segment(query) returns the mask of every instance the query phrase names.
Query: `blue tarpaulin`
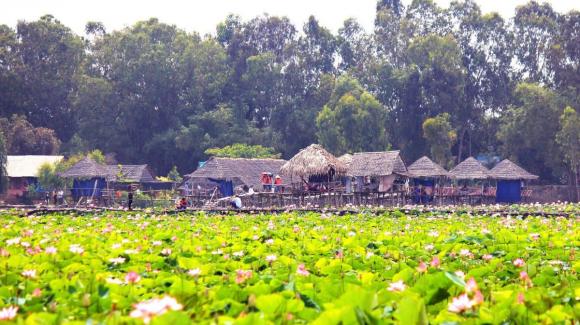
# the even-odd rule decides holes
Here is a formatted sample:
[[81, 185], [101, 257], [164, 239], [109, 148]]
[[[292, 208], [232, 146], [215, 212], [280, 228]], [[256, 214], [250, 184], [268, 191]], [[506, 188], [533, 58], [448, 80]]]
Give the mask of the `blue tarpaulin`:
[[416, 186], [421, 185], [425, 187], [434, 187], [435, 185], [435, 180], [433, 179], [419, 179], [417, 178], [413, 180], [415, 185]]
[[73, 182], [73, 188], [71, 189], [71, 193], [76, 202], [81, 196], [90, 197], [92, 196], [97, 197], [101, 196], [101, 190], [106, 187], [106, 181], [102, 178], [94, 178], [87, 180], [75, 179]]
[[234, 194], [233, 187], [233, 183], [232, 181], [211, 179], [212, 178], [208, 179], [213, 182], [218, 183], [220, 191], [223, 197], [228, 197], [233, 195]]
[[516, 203], [521, 202], [521, 181], [517, 180], [499, 180], [497, 183], [496, 202], [501, 203]]

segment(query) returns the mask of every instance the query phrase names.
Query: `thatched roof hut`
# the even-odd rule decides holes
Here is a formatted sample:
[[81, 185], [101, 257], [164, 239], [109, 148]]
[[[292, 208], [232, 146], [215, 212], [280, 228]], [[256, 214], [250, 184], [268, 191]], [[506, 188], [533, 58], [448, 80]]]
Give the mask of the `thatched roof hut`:
[[287, 161], [279, 159], [258, 159], [236, 158], [227, 158], [211, 157], [203, 166], [186, 176], [194, 181], [206, 183], [209, 179], [218, 180], [230, 180], [234, 182], [234, 185], [244, 185], [257, 187], [261, 184], [260, 177], [263, 172], [268, 172], [274, 174], [279, 174], [281, 166]]
[[489, 170], [477, 160], [473, 157], [469, 157], [459, 164], [452, 169], [449, 173], [452, 178], [459, 179], [485, 179], [489, 178]]
[[353, 155], [346, 153], [348, 154], [341, 155], [343, 156], [338, 157], [339, 160], [344, 163], [348, 170], [351, 164], [353, 159]]
[[333, 172], [337, 175], [344, 175], [348, 169], [345, 164], [327, 151], [321, 146], [317, 144], [313, 144], [303, 149], [283, 165], [281, 169], [282, 174], [288, 177], [299, 177], [304, 179], [311, 176], [324, 175], [328, 175]]
[[501, 180], [531, 180], [536, 179], [539, 177], [528, 172], [508, 159], [504, 159], [493, 168], [491, 169], [490, 174], [490, 178]]
[[68, 178], [109, 178], [111, 173], [107, 166], [98, 163], [89, 157], [84, 158], [75, 164], [70, 168], [64, 172], [60, 174], [61, 177]]
[[350, 176], [386, 176], [394, 174], [405, 175], [407, 174], [407, 169], [400, 155], [400, 151], [390, 151], [386, 152], [368, 152], [356, 153], [353, 155], [352, 162], [347, 173]]
[[104, 178], [108, 181], [115, 182], [155, 182], [153, 175], [146, 164], [144, 165], [106, 165], [100, 164], [89, 157], [85, 157], [70, 168], [64, 172], [60, 174], [61, 177], [68, 178], [91, 179], [89, 178]]
[[444, 177], [448, 177], [451, 175], [445, 169], [427, 157], [423, 156], [416, 161], [407, 168], [408, 172], [411, 177], [420, 178], [431, 178]]

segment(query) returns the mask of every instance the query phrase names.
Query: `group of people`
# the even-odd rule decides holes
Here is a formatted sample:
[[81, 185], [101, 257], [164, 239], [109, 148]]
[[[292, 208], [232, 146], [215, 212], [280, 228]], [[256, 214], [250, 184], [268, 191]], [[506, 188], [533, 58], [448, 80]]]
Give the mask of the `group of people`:
[[54, 205], [56, 206], [64, 204], [64, 191], [62, 190], [55, 191], [57, 190], [51, 192], [47, 191], [45, 193], [45, 199], [46, 205], [49, 205], [52, 197], [53, 206]]
[[282, 191], [282, 186], [283, 184], [281, 176], [279, 175], [274, 176], [272, 173], [264, 172], [261, 176], [261, 181], [263, 188], [264, 191], [269, 192], [273, 192], [277, 193]]

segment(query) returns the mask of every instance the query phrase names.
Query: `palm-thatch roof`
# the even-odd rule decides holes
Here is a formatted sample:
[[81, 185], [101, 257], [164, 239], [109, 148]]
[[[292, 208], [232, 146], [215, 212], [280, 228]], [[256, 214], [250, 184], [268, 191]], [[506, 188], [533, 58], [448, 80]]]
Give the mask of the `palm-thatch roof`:
[[443, 177], [449, 177], [449, 173], [443, 167], [432, 161], [429, 157], [423, 156], [416, 161], [407, 168], [409, 173], [411, 177], [424, 177], [428, 178]]
[[528, 172], [521, 167], [511, 161], [507, 159], [505, 159], [492, 168], [490, 172], [490, 177], [494, 179], [507, 180], [529, 180], [536, 179], [539, 177]]
[[279, 174], [281, 166], [287, 161], [279, 159], [258, 159], [236, 158], [227, 158], [211, 157], [203, 166], [186, 176], [190, 178], [205, 182], [209, 179], [220, 180], [232, 180], [237, 186], [242, 184], [256, 187], [261, 184], [260, 177], [263, 172], [268, 172], [274, 174]]
[[316, 175], [328, 175], [332, 170], [337, 175], [344, 175], [348, 169], [345, 164], [327, 151], [321, 146], [317, 144], [311, 144], [311, 145], [303, 149], [283, 165], [281, 169], [281, 173], [290, 177], [296, 177], [307, 178]]
[[110, 174], [110, 170], [104, 165], [98, 163], [89, 157], [84, 158], [75, 164], [70, 168], [64, 172], [60, 174], [61, 177], [68, 178], [107, 178]]
[[341, 156], [337, 159], [344, 163], [348, 171], [348, 169], [351, 164], [353, 159], [353, 155], [347, 153]]
[[458, 179], [485, 179], [489, 178], [489, 170], [477, 160], [473, 157], [469, 157], [460, 163], [452, 169], [449, 173], [453, 178]]
[[88, 157], [86, 157], [64, 172], [60, 174], [61, 177], [70, 178], [103, 178], [113, 182], [117, 181], [121, 182], [154, 182], [155, 180], [147, 165], [106, 165], [100, 164]]
[[347, 173], [350, 176], [386, 176], [394, 174], [407, 175], [407, 169], [400, 155], [400, 151], [388, 151], [386, 152], [368, 152], [356, 153], [353, 155], [352, 162]]
[[123, 182], [153, 182], [156, 180], [146, 164], [143, 165], [107, 165], [105, 166], [109, 173], [108, 179], [112, 181]]

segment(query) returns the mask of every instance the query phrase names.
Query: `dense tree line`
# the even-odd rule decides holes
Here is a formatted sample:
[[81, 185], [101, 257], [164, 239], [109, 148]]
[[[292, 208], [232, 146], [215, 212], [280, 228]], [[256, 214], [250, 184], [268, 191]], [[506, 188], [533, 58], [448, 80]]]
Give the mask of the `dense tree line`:
[[27, 142], [12, 135], [14, 127], [3, 126], [9, 150], [23, 154], [21, 143], [32, 151], [48, 152], [47, 146], [29, 142], [43, 141], [65, 154], [99, 149], [126, 163], [149, 163], [160, 174], [165, 174], [176, 164], [181, 172], [190, 172], [199, 160], [207, 159], [206, 150], [241, 143], [273, 148], [286, 159], [308, 144], [319, 142], [337, 155], [349, 152], [400, 149], [408, 162], [428, 153], [447, 166], [477, 153], [511, 158], [548, 181], [560, 181], [575, 175], [578, 168], [578, 120], [574, 109], [580, 108], [580, 12], [557, 13], [548, 5], [532, 1], [516, 9], [514, 18], [507, 20], [495, 13], [484, 14], [473, 0], [451, 2], [450, 8], [441, 8], [430, 0], [415, 0], [407, 7], [399, 0], [378, 0], [374, 30], [367, 33], [354, 19], [348, 19], [335, 35], [311, 16], [301, 29], [284, 17], [262, 15], [246, 22], [231, 14], [217, 26], [215, 35], [201, 36], [152, 19], [110, 33], [100, 22], [87, 22], [85, 35], [77, 35], [50, 15], [31, 22], [20, 21], [15, 30], [0, 25], [0, 116], [7, 125], [16, 121], [31, 134], [41, 133]]

